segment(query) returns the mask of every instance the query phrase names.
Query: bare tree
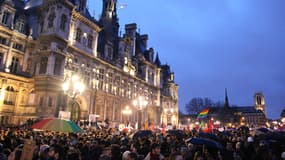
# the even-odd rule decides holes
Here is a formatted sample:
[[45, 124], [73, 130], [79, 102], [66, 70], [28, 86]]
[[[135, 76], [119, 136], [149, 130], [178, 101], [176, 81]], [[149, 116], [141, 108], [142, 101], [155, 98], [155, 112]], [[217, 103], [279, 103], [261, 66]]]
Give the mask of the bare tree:
[[191, 99], [189, 103], [186, 104], [186, 110], [188, 114], [197, 114], [202, 109], [204, 105], [203, 104], [203, 99], [199, 97]]
[[206, 108], [209, 108], [214, 106], [215, 104], [211, 99], [206, 97], [207, 98], [203, 98], [198, 97], [191, 99], [189, 103], [186, 104], [186, 110], [188, 114], [197, 114], [202, 110]]

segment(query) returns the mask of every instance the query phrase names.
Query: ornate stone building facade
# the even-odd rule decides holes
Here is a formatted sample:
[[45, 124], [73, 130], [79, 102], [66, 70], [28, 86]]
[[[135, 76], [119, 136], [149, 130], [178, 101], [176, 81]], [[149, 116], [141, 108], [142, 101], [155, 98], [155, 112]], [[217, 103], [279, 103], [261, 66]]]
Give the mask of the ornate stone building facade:
[[[87, 120], [90, 114], [98, 115], [98, 120], [107, 120], [117, 123], [128, 120], [132, 122], [138, 121], [138, 108], [131, 103], [141, 95], [147, 102], [146, 107], [142, 109], [142, 121], [158, 125], [165, 123], [178, 124], [178, 86], [174, 80], [174, 74], [168, 65], [162, 65], [156, 52], [147, 46], [148, 35], [141, 35], [138, 31], [135, 23], [125, 25], [125, 32], [122, 37], [118, 34], [119, 26], [116, 10], [116, 0], [103, 0], [103, 7], [102, 14], [99, 20], [94, 19], [90, 14], [86, 6], [86, 0], [30, 0], [26, 1], [10, 0], [2, 0], [0, 4], [0, 83], [1, 90], [0, 97], [0, 124], [20, 124], [31, 118], [57, 117], [60, 111], [69, 111], [73, 116], [74, 120]], [[69, 97], [63, 92], [62, 85], [64, 81], [70, 79], [72, 75], [78, 75], [85, 86], [85, 91], [74, 99]], [[127, 118], [121, 113], [128, 104], [134, 113]]]

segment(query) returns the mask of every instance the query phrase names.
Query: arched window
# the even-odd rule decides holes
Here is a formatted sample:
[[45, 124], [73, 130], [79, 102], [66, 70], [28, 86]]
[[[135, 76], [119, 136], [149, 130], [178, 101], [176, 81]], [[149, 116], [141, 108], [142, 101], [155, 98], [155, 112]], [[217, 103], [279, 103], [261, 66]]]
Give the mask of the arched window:
[[53, 27], [53, 23], [55, 18], [55, 13], [53, 12], [49, 15], [48, 20], [48, 28], [49, 28]]
[[16, 92], [12, 86], [8, 86], [5, 91], [4, 104], [7, 105], [15, 105], [16, 96]]
[[80, 43], [81, 41], [82, 32], [80, 28], [77, 28], [76, 33], [76, 35], [75, 40]]
[[20, 103], [22, 104], [26, 104], [26, 103], [28, 99], [28, 95], [25, 89], [23, 90], [22, 90]]
[[25, 32], [25, 21], [24, 17], [21, 17], [17, 19], [15, 26], [15, 28], [18, 32], [23, 33]]
[[88, 34], [88, 38], [87, 47], [91, 49], [92, 49], [93, 40], [93, 36], [89, 35]]
[[61, 17], [60, 28], [62, 31], [66, 31], [65, 30], [67, 19], [67, 17], [64, 13]]
[[12, 60], [12, 62], [10, 66], [10, 72], [12, 73], [16, 73], [17, 71], [18, 66], [19, 62], [19, 59], [17, 57], [13, 57]]

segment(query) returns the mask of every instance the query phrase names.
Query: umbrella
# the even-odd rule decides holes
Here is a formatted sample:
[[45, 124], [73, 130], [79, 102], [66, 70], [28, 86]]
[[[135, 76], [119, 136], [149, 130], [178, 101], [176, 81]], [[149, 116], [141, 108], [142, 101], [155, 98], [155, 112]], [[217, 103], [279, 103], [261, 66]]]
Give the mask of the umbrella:
[[255, 135], [266, 135], [271, 133], [273, 132], [266, 128], [259, 128], [254, 130], [253, 130], [252, 134]]
[[136, 132], [135, 132], [133, 136], [133, 140], [134, 139], [140, 138], [153, 136], [152, 131], [150, 130], [140, 130]]
[[217, 141], [220, 141], [218, 142], [222, 141], [221, 138], [214, 134], [202, 132], [199, 132], [199, 137], [202, 137]]
[[223, 145], [222, 145], [218, 142], [214, 141], [210, 139], [204, 138], [190, 138], [186, 140], [186, 143], [189, 143], [199, 145], [205, 145], [205, 146], [217, 149], [222, 150], [224, 149]]
[[81, 128], [76, 124], [72, 121], [62, 119], [54, 118], [46, 118], [48, 119], [44, 119], [32, 125], [31, 128], [38, 130], [46, 130], [50, 131], [65, 132], [80, 132], [81, 130]]
[[168, 135], [175, 136], [178, 138], [183, 138], [184, 136], [184, 132], [182, 130], [178, 130], [172, 129], [174, 130], [168, 130], [167, 133]]

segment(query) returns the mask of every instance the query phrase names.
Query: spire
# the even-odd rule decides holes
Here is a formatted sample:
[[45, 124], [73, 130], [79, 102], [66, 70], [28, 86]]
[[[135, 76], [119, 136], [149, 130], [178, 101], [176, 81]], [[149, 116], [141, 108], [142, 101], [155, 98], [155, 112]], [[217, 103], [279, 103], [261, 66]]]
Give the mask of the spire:
[[159, 68], [161, 65], [161, 63], [157, 52], [155, 60], [154, 64], [155, 63]]
[[227, 88], [225, 88], [225, 102], [224, 106], [225, 108], [229, 108], [229, 102], [227, 92]]

